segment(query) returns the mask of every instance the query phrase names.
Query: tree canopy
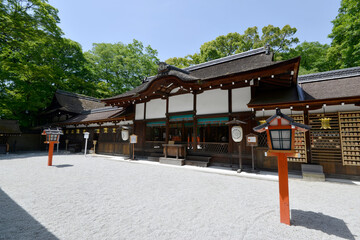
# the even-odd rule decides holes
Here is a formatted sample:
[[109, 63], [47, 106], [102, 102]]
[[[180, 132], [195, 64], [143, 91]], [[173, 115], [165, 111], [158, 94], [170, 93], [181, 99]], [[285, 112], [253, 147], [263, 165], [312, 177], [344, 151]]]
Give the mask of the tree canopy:
[[18, 119], [23, 126], [28, 126], [33, 125], [39, 111], [45, 108], [50, 102], [54, 93], [58, 88], [90, 95], [96, 95], [96, 84], [92, 79], [91, 72], [87, 70], [81, 46], [77, 43], [68, 39], [63, 38], [61, 29], [57, 25], [59, 19], [57, 15], [57, 10], [51, 6], [44, 0], [9, 0], [0, 2], [0, 76], [0, 118], [7, 118]]
[[358, 0], [342, 0], [337, 17], [332, 21], [333, 25], [332, 33], [329, 36], [332, 40], [331, 46], [328, 53], [328, 58], [335, 64], [334, 68], [345, 68], [357, 66], [360, 66], [360, 4]]
[[312, 73], [332, 70], [331, 64], [327, 58], [327, 52], [330, 46], [326, 44], [322, 44], [318, 42], [307, 42], [305, 41], [298, 45], [294, 48], [290, 48], [288, 52], [281, 53], [280, 59], [289, 59], [301, 56], [299, 75]]
[[276, 27], [272, 25], [269, 25], [262, 28], [262, 34], [260, 37], [257, 27], [251, 27], [245, 30], [243, 34], [235, 32], [219, 36], [214, 40], [204, 43], [200, 48], [200, 53], [196, 53], [182, 58], [171, 58], [165, 61], [180, 68], [224, 57], [262, 47], [269, 43], [272, 50], [275, 53], [288, 51], [291, 45], [299, 42], [298, 38], [293, 37], [297, 30], [287, 25], [282, 28]]
[[143, 79], [148, 76], [155, 74], [157, 69], [157, 64], [159, 60], [157, 57], [157, 51], [153, 49], [149, 46], [145, 47], [141, 42], [134, 39], [132, 43], [128, 44], [118, 43], [114, 44], [106, 43], [99, 43], [93, 44], [93, 49], [85, 53], [86, 58], [90, 64], [90, 68], [94, 74], [95, 79], [104, 84], [108, 90], [108, 94], [109, 96], [122, 93], [131, 89], [141, 84]]

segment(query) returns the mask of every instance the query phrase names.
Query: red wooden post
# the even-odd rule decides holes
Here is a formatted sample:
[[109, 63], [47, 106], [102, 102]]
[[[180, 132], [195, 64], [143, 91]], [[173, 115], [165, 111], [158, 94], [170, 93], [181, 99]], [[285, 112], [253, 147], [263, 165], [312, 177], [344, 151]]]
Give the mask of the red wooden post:
[[287, 154], [285, 153], [279, 153], [278, 156], [278, 168], [279, 188], [280, 208], [280, 222], [285, 224], [290, 225], [290, 221], [289, 202], [289, 197], [288, 176], [288, 171]]
[[54, 142], [52, 141], [49, 142], [49, 146], [48, 161], [48, 166], [52, 166], [52, 158], [53, 156]]

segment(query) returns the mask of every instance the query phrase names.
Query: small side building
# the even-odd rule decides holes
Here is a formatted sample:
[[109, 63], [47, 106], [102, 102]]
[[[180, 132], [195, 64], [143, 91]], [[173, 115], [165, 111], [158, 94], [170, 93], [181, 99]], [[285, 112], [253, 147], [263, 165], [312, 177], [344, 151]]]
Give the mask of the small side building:
[[104, 107], [106, 105], [100, 101], [100, 99], [95, 98], [80, 94], [78, 94], [61, 90], [58, 89], [55, 93], [51, 103], [44, 111], [40, 114], [41, 118], [40, 126], [45, 125], [49, 126], [54, 123], [57, 123], [65, 121], [80, 114], [84, 111], [88, 111], [92, 109]]

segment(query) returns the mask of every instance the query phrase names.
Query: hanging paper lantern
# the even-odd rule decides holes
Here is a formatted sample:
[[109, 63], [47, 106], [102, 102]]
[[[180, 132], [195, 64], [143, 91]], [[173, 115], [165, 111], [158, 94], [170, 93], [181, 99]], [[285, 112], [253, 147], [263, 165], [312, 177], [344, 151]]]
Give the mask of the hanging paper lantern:
[[100, 133], [100, 129], [95, 129], [95, 131], [98, 135]]
[[71, 134], [74, 134], [74, 129], [72, 129], [71, 132]]
[[113, 133], [116, 133], [116, 128], [111, 129], [113, 130]]
[[322, 118], [320, 119], [321, 123], [321, 128], [319, 129], [331, 129], [330, 122], [331, 118]]
[[108, 128], [104, 128], [104, 133], [108, 133]]
[[76, 129], [76, 134], [80, 134], [80, 129]]

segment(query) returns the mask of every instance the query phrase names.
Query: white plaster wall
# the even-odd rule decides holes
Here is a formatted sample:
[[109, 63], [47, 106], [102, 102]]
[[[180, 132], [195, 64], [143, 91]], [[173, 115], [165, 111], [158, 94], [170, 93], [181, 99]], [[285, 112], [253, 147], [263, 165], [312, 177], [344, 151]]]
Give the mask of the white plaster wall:
[[181, 94], [183, 95], [178, 95], [170, 97], [169, 100], [169, 112], [177, 112], [192, 111], [193, 109], [193, 94]]
[[143, 120], [144, 116], [144, 103], [139, 103], [141, 104], [136, 104], [135, 109], [135, 120]]
[[160, 99], [154, 99], [146, 103], [146, 119], [163, 118], [167, 117], [166, 116], [166, 100]]
[[216, 90], [209, 90], [197, 95], [197, 113], [198, 115], [205, 114], [220, 113], [224, 113], [228, 112], [228, 90], [214, 89]]
[[246, 88], [242, 88], [234, 89], [232, 91], [232, 111], [234, 112], [238, 112], [251, 111], [251, 109], [247, 107], [247, 105], [250, 101], [251, 97], [251, 88], [249, 87], [244, 87]]

